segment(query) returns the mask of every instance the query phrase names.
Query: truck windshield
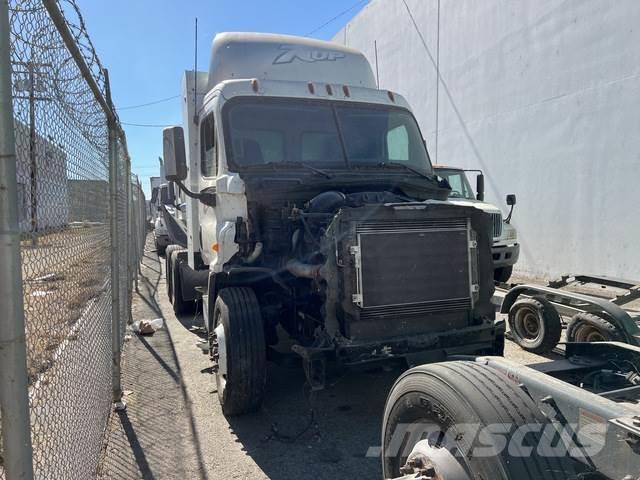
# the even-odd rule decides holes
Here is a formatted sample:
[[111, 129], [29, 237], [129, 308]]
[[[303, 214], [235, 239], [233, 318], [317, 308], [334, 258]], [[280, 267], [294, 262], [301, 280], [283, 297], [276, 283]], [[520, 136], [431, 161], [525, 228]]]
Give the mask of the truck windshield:
[[436, 175], [447, 180], [451, 187], [451, 191], [449, 195], [450, 198], [462, 198], [474, 200], [476, 198], [473, 190], [464, 171], [456, 169], [451, 169], [435, 168]]
[[402, 164], [426, 174], [432, 174], [432, 167], [418, 127], [411, 113], [403, 108], [342, 102], [255, 98], [243, 99], [228, 103], [223, 112], [227, 153], [230, 166], [240, 168], [277, 163], [289, 164], [302, 163], [319, 168], [376, 167], [391, 164]]

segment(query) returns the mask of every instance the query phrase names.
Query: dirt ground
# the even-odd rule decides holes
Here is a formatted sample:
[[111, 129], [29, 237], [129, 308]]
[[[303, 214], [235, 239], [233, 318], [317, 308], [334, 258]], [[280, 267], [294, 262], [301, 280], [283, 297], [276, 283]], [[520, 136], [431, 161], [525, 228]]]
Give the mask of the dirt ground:
[[32, 245], [31, 240], [21, 241], [25, 321], [27, 333], [27, 360], [30, 383], [34, 383], [37, 377], [49, 369], [55, 360], [55, 351], [60, 344], [69, 337], [75, 324], [86, 310], [97, 301], [101, 293], [108, 293], [105, 288], [109, 280], [109, 231], [107, 225], [95, 225], [68, 227], [61, 231], [41, 236], [36, 246]]
[[[152, 243], [148, 241], [138, 293], [134, 295], [133, 320], [163, 318], [167, 327], [150, 336], [131, 335], [126, 344], [123, 368], [123, 383], [127, 411], [112, 413], [107, 430], [99, 479], [265, 479], [283, 480], [296, 479], [381, 478], [380, 460], [375, 454], [380, 441], [381, 419], [386, 395], [401, 370], [377, 370], [345, 373], [311, 400], [303, 389], [304, 377], [300, 368], [270, 365], [268, 373], [268, 391], [263, 408], [257, 413], [236, 418], [226, 418], [221, 411], [208, 357], [198, 345], [202, 340], [198, 318], [193, 315], [175, 318], [165, 292], [164, 265], [152, 250]], [[530, 355], [508, 341], [506, 356], [522, 363], [535, 363], [549, 359]]]

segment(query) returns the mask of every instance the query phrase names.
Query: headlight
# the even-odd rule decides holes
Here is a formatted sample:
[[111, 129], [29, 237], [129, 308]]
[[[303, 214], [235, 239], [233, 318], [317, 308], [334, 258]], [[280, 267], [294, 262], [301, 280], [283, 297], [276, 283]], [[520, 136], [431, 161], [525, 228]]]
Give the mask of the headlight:
[[503, 225], [503, 230], [501, 238], [501, 240], [510, 241], [515, 241], [517, 238], [517, 231], [514, 227], [509, 224], [504, 223], [506, 224]]

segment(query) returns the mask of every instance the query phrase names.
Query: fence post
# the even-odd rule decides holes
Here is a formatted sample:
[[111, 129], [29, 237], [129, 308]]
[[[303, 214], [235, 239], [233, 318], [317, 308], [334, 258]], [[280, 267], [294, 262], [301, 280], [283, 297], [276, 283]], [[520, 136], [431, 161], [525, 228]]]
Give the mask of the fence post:
[[133, 264], [134, 269], [133, 273], [135, 289], [138, 292], [138, 270], [137, 266], [139, 259], [138, 255], [139, 247], [139, 237], [138, 222], [139, 210], [140, 194], [137, 185], [137, 175], [136, 180], [135, 195], [136, 201], [132, 203], [132, 232], [133, 248], [131, 261]]
[[[111, 272], [111, 298], [112, 334], [112, 394], [114, 403], [120, 402], [122, 397], [121, 376], [121, 360], [120, 303], [118, 241], [118, 130], [115, 118], [109, 117], [108, 122], [109, 189], [110, 201], [110, 250]], [[108, 70], [104, 70], [107, 101], [111, 109], [112, 107]]]
[[144, 249], [146, 242], [146, 227], [147, 223], [146, 212], [146, 199], [143, 192], [139, 178], [136, 174], [137, 187], [139, 194], [139, 204], [138, 208], [140, 213], [140, 222], [138, 226], [139, 238], [137, 266], [138, 276], [142, 273], [141, 267], [144, 254]]
[[12, 100], [9, 13], [7, 0], [0, 0], [0, 257], [2, 264], [0, 271], [0, 298], [4, 307], [0, 318], [0, 406], [2, 413], [2, 432], [4, 464], [7, 480], [29, 480], [33, 478], [32, 449], [30, 430], [29, 404], [27, 378], [26, 349], [20, 245], [20, 234], [17, 215], [16, 165], [15, 137]]
[[133, 278], [131, 268], [131, 209], [132, 201], [131, 178], [130, 160], [129, 156], [125, 153], [126, 166], [124, 180], [125, 178], [126, 204], [125, 236], [126, 240], [125, 245], [126, 271], [126, 291], [127, 297], [126, 304], [129, 317], [132, 321], [131, 314], [131, 303], [132, 295], [131, 291]]

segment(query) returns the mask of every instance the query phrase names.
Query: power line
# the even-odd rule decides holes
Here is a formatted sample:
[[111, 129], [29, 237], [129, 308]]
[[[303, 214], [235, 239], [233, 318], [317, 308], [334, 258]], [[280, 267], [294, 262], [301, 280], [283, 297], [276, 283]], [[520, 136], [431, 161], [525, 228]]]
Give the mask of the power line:
[[[360, 0], [345, 10], [339, 13], [316, 28], [306, 34], [306, 36], [310, 36], [324, 28], [336, 20], [358, 7], [370, 1], [368, 0]], [[146, 103], [118, 108], [119, 111], [140, 108], [157, 104], [172, 100], [181, 96], [179, 95], [176, 95], [169, 97]], [[121, 122], [124, 125], [136, 127], [159, 128], [165, 128], [173, 125], [149, 124], [144, 124]]]
[[180, 97], [180, 95], [175, 95], [170, 97], [169, 97], [150, 102], [142, 104], [135, 105], [117, 108], [118, 111], [124, 110], [140, 108], [157, 104], [172, 100]]
[[173, 126], [175, 125], [165, 124], [141, 124], [135, 123], [121, 122], [122, 125], [138, 127], [160, 128], [164, 128]]
[[361, 0], [330, 19], [318, 27], [306, 34], [305, 36], [310, 36], [322, 29], [331, 23], [344, 15], [348, 13], [357, 7], [365, 3], [368, 3], [369, 0]]

